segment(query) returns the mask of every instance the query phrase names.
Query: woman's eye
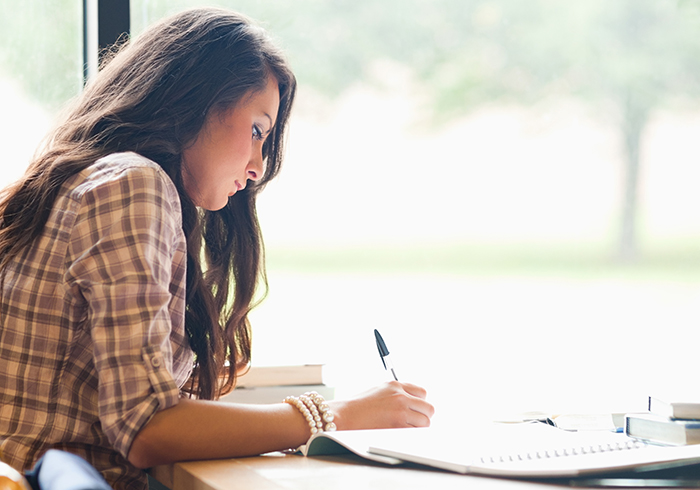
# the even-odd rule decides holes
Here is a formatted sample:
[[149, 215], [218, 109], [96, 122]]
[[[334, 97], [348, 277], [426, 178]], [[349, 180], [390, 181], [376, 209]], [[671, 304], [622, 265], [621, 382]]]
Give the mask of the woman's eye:
[[261, 141], [264, 139], [263, 132], [259, 126], [255, 125], [253, 125], [252, 135], [254, 140], [255, 139]]

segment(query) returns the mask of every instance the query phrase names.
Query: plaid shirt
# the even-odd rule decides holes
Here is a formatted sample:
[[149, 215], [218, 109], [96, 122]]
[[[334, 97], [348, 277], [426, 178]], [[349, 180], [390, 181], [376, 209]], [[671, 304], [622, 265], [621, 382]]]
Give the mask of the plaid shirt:
[[6, 268], [2, 294], [0, 325], [0, 449], [4, 460], [18, 469], [28, 469], [50, 447], [78, 454], [95, 466], [113, 487], [123, 489], [146, 489], [145, 475], [126, 460], [133, 438], [155, 412], [178, 404], [179, 389], [189, 377], [193, 359], [184, 328], [186, 244], [181, 225], [179, 197], [173, 183], [158, 165], [135, 153], [120, 153], [105, 157], [65, 182], [40, 238]]

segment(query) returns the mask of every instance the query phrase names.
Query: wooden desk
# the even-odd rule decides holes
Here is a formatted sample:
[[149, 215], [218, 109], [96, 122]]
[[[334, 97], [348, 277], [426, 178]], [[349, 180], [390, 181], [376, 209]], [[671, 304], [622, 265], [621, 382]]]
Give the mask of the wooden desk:
[[172, 490], [337, 490], [439, 489], [443, 490], [476, 488], [474, 489], [522, 490], [542, 488], [565, 488], [551, 484], [461, 475], [434, 470], [390, 467], [372, 463], [353, 456], [331, 456], [307, 458], [295, 455], [265, 455], [256, 457], [179, 463], [152, 468], [151, 475]]

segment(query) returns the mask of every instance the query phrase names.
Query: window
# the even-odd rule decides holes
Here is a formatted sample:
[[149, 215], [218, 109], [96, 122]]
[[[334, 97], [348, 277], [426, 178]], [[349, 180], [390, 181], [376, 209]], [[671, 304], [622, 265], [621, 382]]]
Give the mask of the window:
[[[267, 246], [270, 295], [254, 314], [254, 363], [324, 362], [341, 396], [386, 379], [374, 345], [372, 329], [379, 328], [390, 345], [399, 378], [426, 386], [443, 414], [465, 410], [492, 415], [503, 410], [604, 411], [644, 409], [645, 396], [663, 390], [682, 391], [693, 364], [700, 294], [700, 150], [694, 142], [700, 132], [700, 25], [700, 3], [648, 0], [562, 2], [502, 0], [219, 1], [256, 19], [284, 46], [301, 84], [282, 175], [260, 196], [259, 209]], [[72, 2], [29, 2], [1, 7], [0, 80], [2, 96], [14, 104], [3, 122], [4, 147], [25, 154], [61, 101], [78, 92], [80, 67], [79, 7]], [[131, 23], [134, 36], [163, 15], [208, 2], [173, 0], [131, 0]], [[8, 19], [31, 19], [33, 29], [20, 28]]]
[[2, 112], [0, 119], [0, 145], [3, 149], [3, 163], [0, 167], [0, 182], [2, 186], [20, 176], [37, 146], [50, 126], [55, 115], [66, 101], [79, 93], [82, 85], [82, 7], [80, 2], [64, 0], [43, 1], [39, 0], [29, 0], [20, 2], [1, 2], [0, 7], [0, 105]]

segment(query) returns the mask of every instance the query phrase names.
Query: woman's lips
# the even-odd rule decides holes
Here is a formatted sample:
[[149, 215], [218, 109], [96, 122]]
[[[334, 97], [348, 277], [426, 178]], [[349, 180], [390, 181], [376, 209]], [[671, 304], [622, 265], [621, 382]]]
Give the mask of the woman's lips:
[[243, 190], [245, 187], [245, 185], [240, 183], [237, 179], [235, 182], [236, 190], [232, 191], [228, 194], [229, 197], [233, 196], [236, 192]]

